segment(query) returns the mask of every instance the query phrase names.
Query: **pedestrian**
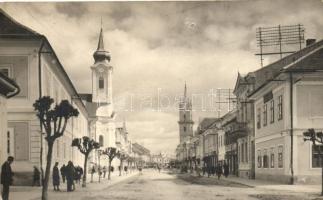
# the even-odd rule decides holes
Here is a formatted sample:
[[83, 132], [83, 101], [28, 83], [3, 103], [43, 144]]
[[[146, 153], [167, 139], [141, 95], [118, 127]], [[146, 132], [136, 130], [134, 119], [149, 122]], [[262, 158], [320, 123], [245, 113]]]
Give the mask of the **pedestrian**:
[[222, 165], [219, 164], [217, 167], [217, 174], [219, 180], [223, 172]]
[[78, 166], [79, 170], [79, 183], [80, 183], [84, 172], [82, 167]]
[[40, 173], [39, 169], [35, 166], [32, 168], [34, 168], [33, 175], [33, 182], [32, 186], [40, 186]]
[[114, 172], [114, 166], [111, 166], [111, 172]]
[[67, 191], [70, 192], [74, 190], [75, 190], [74, 179], [75, 170], [72, 161], [69, 161], [67, 166], [66, 167], [66, 173], [67, 187]]
[[93, 182], [93, 176], [95, 172], [95, 168], [93, 164], [91, 171], [91, 182]]
[[1, 184], [3, 185], [2, 194], [2, 200], [8, 200], [9, 198], [9, 188], [11, 184], [12, 186], [13, 180], [14, 173], [12, 171], [11, 166], [12, 162], [13, 164], [14, 158], [15, 157], [9, 156], [6, 162], [4, 162], [1, 168]]
[[143, 174], [142, 171], [142, 167], [140, 165], [138, 168], [140, 176], [141, 175]]
[[63, 183], [65, 183], [66, 176], [66, 172], [64, 171], [66, 171], [66, 167], [64, 163], [63, 165], [60, 169], [60, 171]]
[[157, 165], [158, 172], [160, 173], [161, 168], [159, 167], [161, 166]]
[[125, 173], [128, 174], [128, 173], [127, 170], [128, 172], [128, 167], [126, 165], [124, 168]]
[[53, 180], [54, 191], [60, 191], [59, 187], [60, 183], [60, 179], [58, 166], [58, 162], [56, 162], [53, 168], [52, 176]]
[[107, 177], [106, 176], [106, 174], [107, 170], [105, 165], [103, 168], [103, 178]]
[[207, 166], [207, 171], [208, 179], [211, 175], [211, 166]]
[[224, 169], [224, 176], [227, 178], [229, 174], [229, 167], [227, 163], [225, 162], [223, 167]]

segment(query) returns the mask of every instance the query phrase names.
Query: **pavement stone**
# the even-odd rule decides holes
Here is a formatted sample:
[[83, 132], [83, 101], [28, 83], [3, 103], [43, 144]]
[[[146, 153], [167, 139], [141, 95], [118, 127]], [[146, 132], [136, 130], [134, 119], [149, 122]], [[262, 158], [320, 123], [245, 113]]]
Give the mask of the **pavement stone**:
[[[96, 174], [93, 178], [94, 181], [91, 184], [91, 175], [87, 175], [87, 184], [86, 188], [82, 188], [82, 184], [80, 184], [76, 183], [76, 191], [73, 191], [76, 192], [83, 192], [101, 190], [112, 186], [116, 184], [126, 180], [139, 174], [138, 173], [137, 171], [133, 171], [133, 172], [119, 176], [119, 172], [114, 172], [111, 176], [111, 180], [108, 180], [107, 175], [106, 178], [101, 178], [100, 182], [98, 181], [99, 179], [97, 175]], [[40, 199], [41, 195], [41, 187], [23, 186], [12, 186], [10, 189], [10, 199], [15, 200], [36, 200]], [[56, 193], [58, 193], [53, 190], [52, 184], [50, 184], [48, 192], [49, 196], [53, 195]], [[66, 192], [66, 183], [61, 183], [60, 188], [62, 192]], [[73, 192], [69, 193], [73, 196]]]

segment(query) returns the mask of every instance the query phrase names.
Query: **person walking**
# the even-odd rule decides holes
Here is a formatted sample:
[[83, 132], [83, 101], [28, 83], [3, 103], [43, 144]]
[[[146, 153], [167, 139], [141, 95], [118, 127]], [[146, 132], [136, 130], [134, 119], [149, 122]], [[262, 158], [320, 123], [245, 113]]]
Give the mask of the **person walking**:
[[60, 169], [61, 176], [62, 178], [62, 182], [65, 183], [66, 177], [66, 167], [64, 163], [63, 165]]
[[93, 177], [95, 172], [95, 168], [96, 167], [92, 166], [91, 173], [91, 184], [93, 181]]
[[222, 165], [219, 164], [217, 167], [217, 174], [219, 180], [223, 172]]
[[224, 169], [224, 176], [227, 178], [229, 174], [229, 167], [227, 163], [225, 162], [223, 167]]
[[107, 177], [106, 176], [106, 174], [107, 170], [105, 165], [103, 168], [103, 178]]
[[3, 185], [2, 196], [2, 200], [9, 200], [9, 188], [11, 184], [12, 186], [13, 180], [14, 173], [12, 171], [11, 166], [12, 162], [13, 164], [14, 158], [15, 157], [9, 156], [6, 162], [4, 162], [1, 168], [1, 184]]
[[35, 166], [34, 165], [33, 178], [33, 182], [32, 186], [40, 186], [40, 173], [39, 169]]
[[53, 180], [54, 191], [60, 191], [59, 187], [60, 183], [60, 179], [58, 166], [58, 162], [56, 162], [53, 168], [52, 176]]
[[71, 192], [71, 191], [75, 190], [74, 179], [75, 169], [73, 164], [72, 161], [69, 161], [67, 166], [66, 167], [66, 174], [67, 188], [67, 192]]

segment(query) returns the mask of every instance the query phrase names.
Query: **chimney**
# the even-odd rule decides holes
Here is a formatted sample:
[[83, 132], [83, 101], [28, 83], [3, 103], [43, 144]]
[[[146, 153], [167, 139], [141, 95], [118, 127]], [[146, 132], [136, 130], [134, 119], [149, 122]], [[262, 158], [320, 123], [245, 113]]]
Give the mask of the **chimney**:
[[314, 44], [316, 41], [316, 39], [307, 39], [306, 42], [306, 46], [308, 46]]

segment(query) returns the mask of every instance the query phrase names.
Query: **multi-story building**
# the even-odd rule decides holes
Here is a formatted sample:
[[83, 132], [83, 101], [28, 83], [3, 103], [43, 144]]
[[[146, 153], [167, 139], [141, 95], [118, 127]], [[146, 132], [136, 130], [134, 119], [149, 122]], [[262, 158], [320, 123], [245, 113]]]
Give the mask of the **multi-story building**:
[[134, 159], [135, 163], [135, 167], [146, 167], [149, 162], [151, 161], [151, 157], [150, 150], [144, 147], [144, 146], [137, 143], [133, 143], [132, 146], [132, 153], [131, 155]]
[[11, 145], [10, 141], [12, 137], [8, 131], [7, 126], [8, 125], [7, 118], [7, 99], [8, 99], [17, 95], [20, 91], [20, 89], [18, 85], [12, 79], [8, 78], [8, 74], [4, 74], [0, 72], [0, 117], [1, 115], [0, 122], [0, 147], [1, 145], [0, 152], [0, 163], [2, 163], [6, 160], [8, 156], [13, 156], [13, 148], [15, 148]]
[[[16, 158], [12, 168], [15, 172], [15, 184], [32, 184], [32, 176], [33, 166], [40, 166], [41, 160], [43, 160], [43, 168], [45, 164], [45, 155], [47, 151], [47, 147], [45, 139], [41, 137], [39, 121], [36, 116], [32, 105], [40, 96], [50, 96], [54, 99], [55, 103], [59, 103], [63, 99], [67, 99], [78, 109], [80, 114], [77, 118], [69, 120], [64, 135], [58, 139], [55, 143], [53, 154], [53, 164], [57, 160], [60, 164], [67, 163], [70, 159], [76, 165], [83, 165], [83, 157], [76, 148], [72, 149], [71, 144], [73, 138], [80, 137], [88, 135], [87, 119], [88, 117], [84, 104], [79, 98], [78, 94], [73, 84], [65, 71], [54, 50], [46, 37], [28, 28], [14, 20], [2, 10], [0, 10], [0, 51], [0, 68], [1, 72], [6, 73], [10, 78], [15, 79], [20, 88], [20, 93], [14, 97], [8, 100], [8, 143], [11, 148], [9, 153]], [[40, 157], [40, 152], [42, 146], [43, 148], [43, 158]]]
[[220, 119], [214, 118], [203, 118], [200, 122], [198, 126], [196, 131], [196, 135], [199, 136], [199, 143], [202, 156], [201, 165], [201, 167], [211, 167], [216, 166], [217, 158], [217, 137], [216, 128], [214, 125], [215, 122], [219, 120]]
[[226, 163], [229, 167], [229, 174], [236, 175], [238, 175], [238, 141], [237, 141], [240, 136], [238, 132], [236, 127], [237, 125], [237, 110], [233, 110], [228, 113], [222, 117], [222, 126], [223, 130], [225, 133], [224, 141], [225, 147], [225, 161]]
[[237, 108], [237, 124], [236, 128], [240, 129], [239, 131], [242, 133], [240, 138], [237, 139], [238, 146], [238, 150], [239, 154], [238, 153], [239, 160], [238, 158], [239, 163], [238, 170], [239, 170], [238, 175], [241, 177], [254, 178], [255, 170], [255, 164], [254, 157], [255, 159], [254, 150], [254, 112], [253, 101], [248, 99], [248, 95], [254, 90], [255, 78], [253, 73], [249, 73], [244, 76], [238, 73], [238, 75], [234, 91], [237, 101], [236, 110]]
[[323, 40], [315, 43], [310, 43], [303, 49], [254, 72], [255, 80], [255, 89], [248, 97], [254, 100], [255, 124], [255, 142], [256, 160], [257, 164], [256, 169], [256, 178], [278, 181], [286, 183], [297, 183], [318, 182], [321, 171], [321, 164], [318, 153], [322, 146], [315, 147], [309, 142], [304, 142], [303, 137], [303, 132], [310, 128], [318, 130], [323, 130], [322, 120], [323, 116], [323, 64]]

